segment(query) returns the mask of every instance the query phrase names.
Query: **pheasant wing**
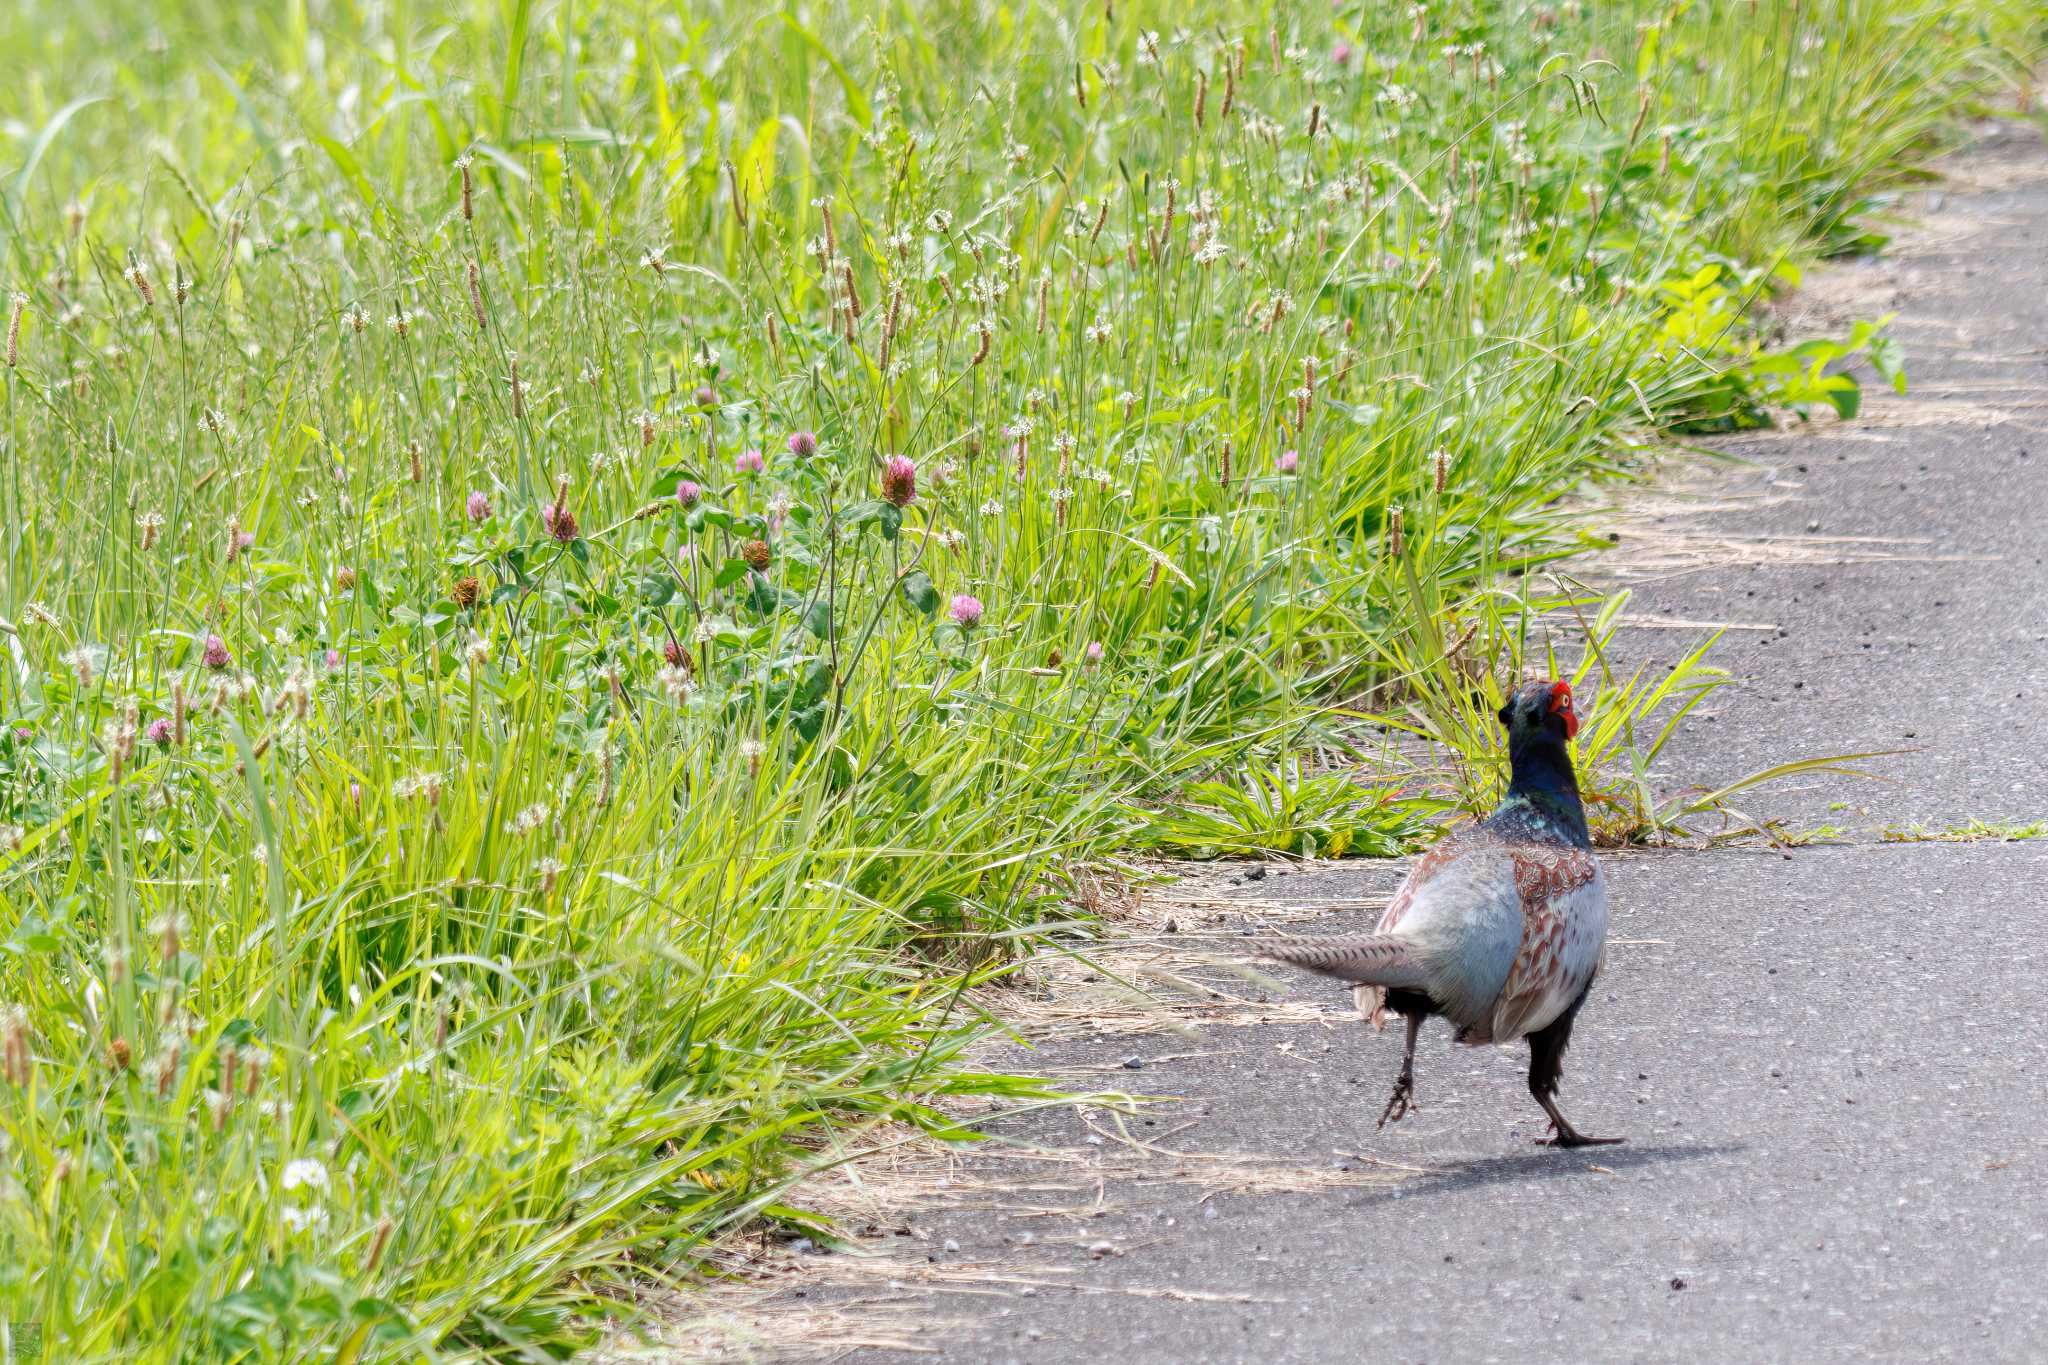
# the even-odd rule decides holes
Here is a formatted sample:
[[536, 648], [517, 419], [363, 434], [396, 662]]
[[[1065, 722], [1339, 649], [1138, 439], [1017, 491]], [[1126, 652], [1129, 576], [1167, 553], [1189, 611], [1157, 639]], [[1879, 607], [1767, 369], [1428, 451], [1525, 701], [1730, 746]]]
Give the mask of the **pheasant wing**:
[[1493, 1042], [1508, 1043], [1543, 1028], [1564, 1012], [1588, 986], [1603, 962], [1608, 913], [1604, 881], [1597, 859], [1587, 849], [1516, 849], [1513, 854], [1517, 892], [1523, 916], [1522, 941], [1492, 1014], [1490, 1032]]

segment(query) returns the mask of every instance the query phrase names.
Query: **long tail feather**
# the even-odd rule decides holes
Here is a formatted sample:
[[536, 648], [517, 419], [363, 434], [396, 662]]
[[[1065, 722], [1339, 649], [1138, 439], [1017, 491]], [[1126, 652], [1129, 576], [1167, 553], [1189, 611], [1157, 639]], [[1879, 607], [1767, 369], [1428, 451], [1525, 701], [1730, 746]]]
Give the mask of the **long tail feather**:
[[1415, 988], [1426, 986], [1426, 976], [1420, 964], [1413, 959], [1406, 941], [1386, 935], [1313, 939], [1295, 937], [1261, 945], [1259, 951], [1268, 958], [1296, 965], [1358, 985]]

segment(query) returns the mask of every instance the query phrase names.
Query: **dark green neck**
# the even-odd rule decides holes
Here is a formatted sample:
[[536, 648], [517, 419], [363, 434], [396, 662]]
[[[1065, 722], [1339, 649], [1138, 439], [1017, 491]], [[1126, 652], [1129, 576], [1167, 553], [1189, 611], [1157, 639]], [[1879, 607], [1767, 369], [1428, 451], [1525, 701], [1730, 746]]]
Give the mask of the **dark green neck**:
[[1560, 829], [1577, 846], [1590, 848], [1590, 835], [1571, 760], [1563, 742], [1550, 733], [1540, 732], [1510, 735], [1511, 780], [1508, 793], [1510, 800], [1520, 797]]

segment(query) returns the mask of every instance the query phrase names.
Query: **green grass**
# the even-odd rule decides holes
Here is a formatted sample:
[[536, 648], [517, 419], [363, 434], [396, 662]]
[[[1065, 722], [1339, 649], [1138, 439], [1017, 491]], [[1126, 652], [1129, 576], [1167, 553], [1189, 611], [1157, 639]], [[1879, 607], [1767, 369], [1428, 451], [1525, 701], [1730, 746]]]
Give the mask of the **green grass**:
[[1917, 823], [1903, 827], [1888, 827], [1881, 831], [1880, 842], [1899, 843], [1941, 842], [1946, 843], [2001, 842], [2019, 842], [2048, 837], [2048, 822], [1986, 822], [1976, 817], [1967, 821], [1944, 828], [1933, 828]]
[[[0, 284], [21, 296], [0, 374], [0, 1002], [0, 1320], [40, 1323], [54, 1359], [531, 1359], [573, 1350], [636, 1278], [686, 1276], [709, 1238], [781, 1206], [790, 1175], [881, 1119], [949, 1133], [962, 1095], [1031, 1102], [1039, 1088], [962, 1064], [979, 1030], [964, 990], [1070, 919], [1069, 876], [1133, 842], [1182, 791], [1270, 847], [1353, 827], [1350, 792], [1304, 782], [1285, 754], [1346, 729], [1344, 697], [1390, 706], [1496, 686], [1541, 603], [1509, 589], [1584, 540], [1557, 500], [1669, 432], [1759, 421], [1766, 406], [1849, 402], [1828, 365], [1858, 354], [1889, 376], [1898, 356], [1873, 327], [1825, 349], [1764, 355], [1747, 309], [1826, 252], [1860, 249], [1953, 119], [2020, 71], [2035, 19], [2015, 0], [1649, 5], [1100, 6], [433, 3], [123, 6], [24, 0], [0, 15]], [[1626, 779], [1645, 687], [1616, 684], [1602, 743]], [[1445, 726], [1476, 802], [1492, 778], [1484, 727]], [[915, 461], [917, 500], [898, 507], [882, 459]]]

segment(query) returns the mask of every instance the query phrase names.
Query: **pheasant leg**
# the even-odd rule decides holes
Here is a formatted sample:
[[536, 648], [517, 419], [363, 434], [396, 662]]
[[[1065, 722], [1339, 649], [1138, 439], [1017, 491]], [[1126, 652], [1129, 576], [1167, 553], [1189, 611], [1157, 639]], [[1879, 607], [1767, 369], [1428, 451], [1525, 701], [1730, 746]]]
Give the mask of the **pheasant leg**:
[[1414, 1081], [1413, 1069], [1415, 1048], [1424, 1016], [1418, 1013], [1405, 1014], [1406, 1031], [1403, 1063], [1393, 1092], [1379, 1121], [1378, 1127], [1383, 1129], [1388, 1122], [1397, 1122], [1413, 1109], [1418, 1108], [1413, 1099]]
[[1546, 1095], [1538, 1095], [1539, 1101], [1549, 1116], [1554, 1136], [1537, 1140], [1538, 1144], [1560, 1148], [1573, 1148], [1585, 1146], [1621, 1144], [1627, 1140], [1623, 1137], [1591, 1137], [1581, 1134], [1566, 1120], [1550, 1097]]
[[1554, 1095], [1562, 1075], [1562, 1056], [1568, 1044], [1575, 1019], [1590, 989], [1590, 982], [1569, 1008], [1545, 1028], [1530, 1036], [1531, 1058], [1528, 1082], [1530, 1092], [1550, 1118], [1553, 1137], [1538, 1140], [1539, 1144], [1563, 1148], [1621, 1143], [1624, 1138], [1596, 1138], [1583, 1135], [1568, 1122], [1555, 1104]]

